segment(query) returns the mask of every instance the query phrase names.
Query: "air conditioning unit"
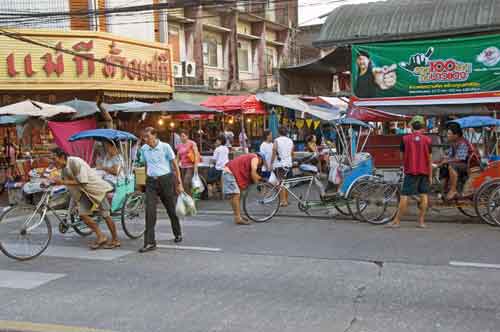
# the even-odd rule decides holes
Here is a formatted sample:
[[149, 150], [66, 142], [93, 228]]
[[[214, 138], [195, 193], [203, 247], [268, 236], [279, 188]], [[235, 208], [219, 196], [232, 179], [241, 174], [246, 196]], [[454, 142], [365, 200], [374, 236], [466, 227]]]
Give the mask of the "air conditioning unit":
[[208, 85], [210, 89], [220, 89], [220, 81], [217, 77], [213, 77], [212, 76], [208, 77]]
[[196, 75], [196, 63], [192, 62], [184, 61], [183, 64], [183, 72], [185, 77], [195, 77]]
[[182, 64], [173, 64], [173, 72], [174, 78], [182, 78], [183, 76], [183, 68]]

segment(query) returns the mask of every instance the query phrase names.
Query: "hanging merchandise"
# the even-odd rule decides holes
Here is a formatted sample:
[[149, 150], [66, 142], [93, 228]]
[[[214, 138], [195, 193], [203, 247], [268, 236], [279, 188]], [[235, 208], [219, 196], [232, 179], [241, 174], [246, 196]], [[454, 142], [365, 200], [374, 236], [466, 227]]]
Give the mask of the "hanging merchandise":
[[314, 127], [312, 128], [317, 129], [321, 123], [321, 120], [315, 120], [314, 123]]
[[306, 119], [306, 123], [308, 128], [311, 128], [311, 126], [313, 122], [313, 120], [311, 119]]
[[304, 123], [304, 119], [297, 119], [295, 123], [297, 128], [301, 129], [302, 127], [303, 129]]

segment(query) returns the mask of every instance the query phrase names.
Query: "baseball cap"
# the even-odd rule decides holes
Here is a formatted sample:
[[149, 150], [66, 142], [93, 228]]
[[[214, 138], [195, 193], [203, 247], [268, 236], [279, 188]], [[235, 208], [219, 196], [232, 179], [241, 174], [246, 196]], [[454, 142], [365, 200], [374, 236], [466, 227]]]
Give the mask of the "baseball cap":
[[414, 123], [419, 123], [424, 126], [426, 122], [425, 121], [424, 117], [419, 115], [414, 116], [411, 120], [410, 123], [411, 126]]

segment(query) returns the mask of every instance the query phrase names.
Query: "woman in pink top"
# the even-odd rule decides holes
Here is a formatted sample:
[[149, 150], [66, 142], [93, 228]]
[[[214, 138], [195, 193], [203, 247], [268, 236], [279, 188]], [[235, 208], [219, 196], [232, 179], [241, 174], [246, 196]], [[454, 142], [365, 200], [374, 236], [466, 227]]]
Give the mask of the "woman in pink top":
[[180, 137], [181, 143], [176, 146], [177, 152], [177, 158], [179, 161], [182, 179], [184, 188], [187, 193], [191, 193], [192, 191], [191, 184], [194, 172], [197, 168], [200, 156], [197, 146], [195, 142], [189, 139], [189, 137], [185, 131], [180, 131]]

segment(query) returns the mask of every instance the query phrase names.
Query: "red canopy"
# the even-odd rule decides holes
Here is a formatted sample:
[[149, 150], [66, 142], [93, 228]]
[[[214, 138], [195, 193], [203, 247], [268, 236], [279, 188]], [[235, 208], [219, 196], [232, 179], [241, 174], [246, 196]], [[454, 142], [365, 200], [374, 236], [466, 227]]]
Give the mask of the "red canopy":
[[172, 116], [174, 119], [179, 121], [194, 120], [212, 120], [214, 119], [214, 115], [212, 114], [180, 114]]
[[365, 122], [374, 122], [395, 121], [399, 121], [409, 119], [410, 117], [403, 115], [396, 114], [370, 108], [366, 107], [352, 107], [348, 112], [348, 116]]
[[233, 113], [240, 112], [246, 115], [263, 115], [267, 114], [264, 106], [261, 102], [257, 100], [255, 95], [236, 95], [234, 96], [213, 96], [209, 97], [206, 101], [200, 104], [200, 105], [224, 111], [224, 112]]

